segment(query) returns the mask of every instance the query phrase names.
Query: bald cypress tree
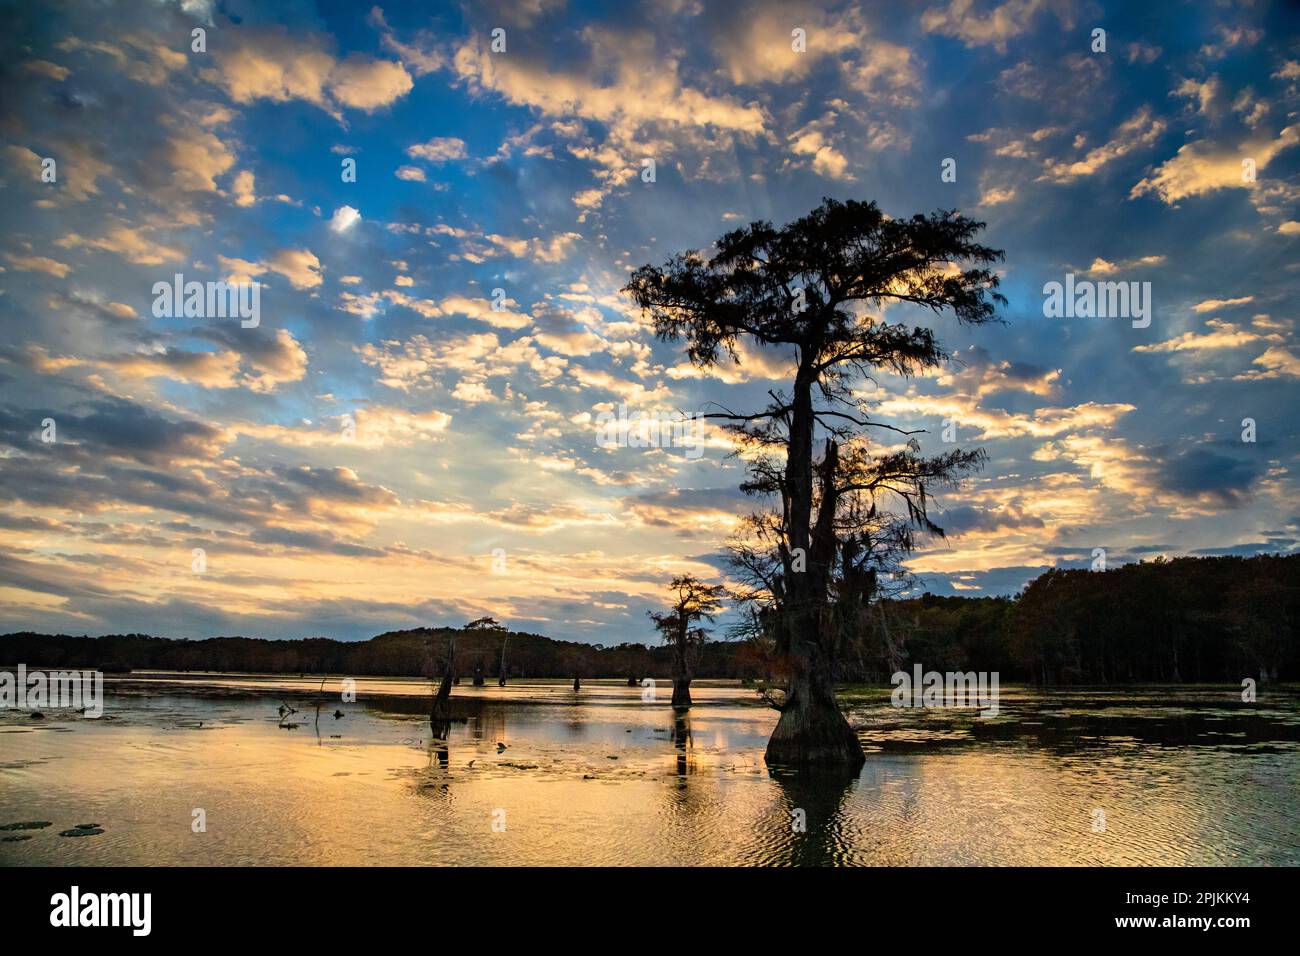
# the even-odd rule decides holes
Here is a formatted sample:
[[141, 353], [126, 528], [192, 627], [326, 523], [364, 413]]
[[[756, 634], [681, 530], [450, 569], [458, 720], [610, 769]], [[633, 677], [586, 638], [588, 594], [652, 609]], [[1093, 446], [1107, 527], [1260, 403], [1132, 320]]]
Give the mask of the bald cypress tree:
[[655, 626], [665, 642], [673, 648], [674, 669], [672, 707], [677, 708], [689, 708], [692, 704], [690, 690], [694, 660], [707, 638], [707, 629], [699, 625], [704, 621], [713, 621], [714, 617], [723, 607], [723, 599], [726, 593], [722, 586], [705, 584], [689, 574], [673, 578], [669, 587], [672, 599], [669, 612], [649, 612]]
[[[834, 664], [847, 634], [881, 588], [880, 576], [911, 548], [915, 531], [943, 533], [927, 514], [928, 495], [933, 486], [953, 483], [981, 465], [982, 452], [957, 450], [925, 458], [910, 433], [870, 417], [870, 406], [854, 390], [879, 369], [907, 377], [940, 366], [950, 358], [929, 327], [884, 321], [877, 313], [883, 304], [906, 303], [974, 325], [993, 321], [1002, 298], [992, 266], [1003, 254], [975, 241], [984, 224], [947, 210], [905, 219], [889, 218], [872, 202], [825, 200], [817, 209], [779, 229], [761, 221], [722, 236], [710, 257], [693, 250], [675, 256], [662, 267], [642, 266], [624, 289], [650, 318], [661, 341], [684, 341], [688, 357], [699, 368], [739, 359], [738, 342], [782, 349], [793, 356], [793, 381], [758, 412], [712, 412], [755, 452], [746, 491], [770, 499], [772, 508], [750, 518], [748, 541], [737, 547], [736, 559], [754, 584], [748, 597], [761, 605], [791, 674], [766, 755], [770, 764], [859, 767], [865, 760], [860, 744], [834, 698]], [[872, 441], [884, 430], [894, 446], [883, 450]]]

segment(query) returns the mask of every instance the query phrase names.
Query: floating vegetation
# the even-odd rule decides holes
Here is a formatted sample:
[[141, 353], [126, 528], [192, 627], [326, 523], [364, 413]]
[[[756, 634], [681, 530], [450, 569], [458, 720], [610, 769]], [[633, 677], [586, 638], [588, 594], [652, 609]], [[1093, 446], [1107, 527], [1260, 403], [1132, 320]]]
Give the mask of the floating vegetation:
[[52, 825], [52, 823], [47, 821], [23, 821], [0, 826], [0, 831], [13, 831], [22, 830], [43, 829]]
[[65, 837], [81, 837], [97, 835], [106, 832], [96, 823], [91, 823], [87, 824], [80, 824], [68, 830], [61, 831], [59, 835]]

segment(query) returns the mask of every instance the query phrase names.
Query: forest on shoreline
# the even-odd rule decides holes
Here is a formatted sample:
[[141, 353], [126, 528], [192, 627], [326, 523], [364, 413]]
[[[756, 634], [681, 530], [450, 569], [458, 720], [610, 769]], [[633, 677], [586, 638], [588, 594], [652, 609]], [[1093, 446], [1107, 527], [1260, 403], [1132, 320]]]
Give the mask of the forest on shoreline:
[[[886, 683], [894, 669], [920, 664], [927, 670], [999, 672], [1002, 680], [1051, 684], [1144, 683], [1300, 679], [1300, 555], [1250, 557], [1186, 557], [1135, 563], [1100, 572], [1081, 569], [1051, 570], [1034, 579], [1016, 597], [951, 597], [931, 595], [880, 602], [869, 630], [839, 649], [835, 674], [840, 681]], [[463, 627], [422, 628], [384, 633], [365, 641], [347, 642], [318, 637], [290, 641], [230, 636], [191, 641], [130, 633], [91, 637], [18, 632], [0, 636], [0, 665], [58, 668], [96, 668], [110, 673], [134, 670], [216, 671], [421, 677], [432, 674], [432, 659], [455, 633], [455, 672], [461, 680], [498, 681], [503, 657], [507, 678], [669, 678], [673, 672], [672, 648], [661, 644], [594, 645], [505, 630], [488, 619]], [[781, 682], [783, 663], [763, 639], [728, 640], [719, 633], [700, 649], [693, 676]]]

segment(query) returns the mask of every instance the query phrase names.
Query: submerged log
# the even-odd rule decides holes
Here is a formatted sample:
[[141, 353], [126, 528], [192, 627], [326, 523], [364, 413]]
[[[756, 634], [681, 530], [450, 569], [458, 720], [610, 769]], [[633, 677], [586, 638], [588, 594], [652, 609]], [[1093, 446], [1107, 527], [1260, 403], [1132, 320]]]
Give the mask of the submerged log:
[[432, 735], [439, 740], [445, 740], [449, 737], [451, 715], [450, 704], [451, 689], [455, 680], [452, 673], [455, 654], [455, 639], [454, 632], [449, 636], [447, 651], [443, 661], [441, 679], [431, 707], [430, 720]]

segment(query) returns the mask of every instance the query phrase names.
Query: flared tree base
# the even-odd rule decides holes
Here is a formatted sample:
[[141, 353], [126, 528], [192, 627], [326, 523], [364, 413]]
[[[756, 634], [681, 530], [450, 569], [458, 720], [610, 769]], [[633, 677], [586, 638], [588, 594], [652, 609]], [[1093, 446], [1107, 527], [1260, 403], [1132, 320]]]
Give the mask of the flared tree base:
[[857, 771], [865, 762], [865, 756], [859, 739], [839, 709], [832, 703], [792, 701], [783, 711], [766, 749], [765, 758], [768, 765], [813, 769], [821, 768]]
[[673, 683], [673, 693], [671, 705], [674, 709], [685, 709], [692, 707], [692, 701], [690, 692], [689, 683], [678, 680]]

